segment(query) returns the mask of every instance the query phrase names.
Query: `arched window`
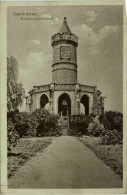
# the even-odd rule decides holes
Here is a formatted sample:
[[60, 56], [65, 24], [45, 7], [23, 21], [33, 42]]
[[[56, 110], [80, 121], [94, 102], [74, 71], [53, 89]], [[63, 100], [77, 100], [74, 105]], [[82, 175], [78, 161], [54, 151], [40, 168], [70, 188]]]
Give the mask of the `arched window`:
[[[89, 114], [89, 98], [86, 94], [82, 96], [80, 102], [81, 106], [80, 107], [80, 113], [85, 114], [88, 116]], [[84, 109], [83, 111], [83, 107], [84, 105]]]
[[44, 93], [40, 98], [40, 108], [43, 108], [47, 107], [48, 102], [49, 102], [48, 98]]

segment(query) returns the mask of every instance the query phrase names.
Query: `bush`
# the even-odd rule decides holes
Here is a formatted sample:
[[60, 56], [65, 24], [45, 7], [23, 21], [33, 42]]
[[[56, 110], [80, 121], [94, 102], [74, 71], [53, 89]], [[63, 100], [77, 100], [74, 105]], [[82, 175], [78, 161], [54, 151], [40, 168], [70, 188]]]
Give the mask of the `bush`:
[[8, 114], [8, 119], [11, 119], [14, 125], [14, 129], [19, 133], [20, 139], [21, 137], [30, 136], [36, 136], [36, 131], [34, 122], [32, 118], [31, 119], [31, 114], [25, 112], [21, 112], [21, 113], [17, 110], [18, 111], [10, 112]]
[[103, 123], [102, 125], [99, 120], [99, 116], [95, 116], [97, 117], [93, 118], [89, 124], [88, 129], [88, 134], [93, 136], [98, 137], [104, 135], [105, 131], [105, 127], [104, 129]]
[[[101, 137], [100, 144], [106, 145], [117, 144], [122, 144], [122, 136], [123, 138], [121, 127], [122, 129], [122, 116], [123, 115], [112, 112], [108, 112], [104, 115], [98, 116], [91, 118], [92, 119], [90, 123], [89, 122], [88, 131], [89, 135], [97, 137]], [[112, 129], [114, 125], [118, 129]], [[109, 116], [111, 116], [111, 120], [110, 118]], [[105, 117], [108, 116], [107, 118]], [[110, 128], [111, 126], [111, 130]]]
[[100, 144], [104, 144], [109, 145], [114, 144], [112, 145], [118, 144], [122, 144], [123, 136], [123, 115], [121, 113], [117, 112], [108, 111], [110, 112], [105, 112], [105, 114], [100, 116], [99, 118], [101, 122], [102, 123], [103, 123], [106, 130], [105, 133], [101, 139]]
[[43, 109], [39, 109], [31, 113], [24, 113], [26, 112], [19, 113], [18, 111], [16, 112], [12, 112], [8, 114], [8, 117], [12, 119], [14, 125], [14, 129], [19, 133], [20, 138], [23, 137], [30, 136], [28, 137], [35, 136], [50, 136], [61, 135], [61, 129], [59, 125], [58, 124], [59, 117], [55, 115], [52, 115], [47, 111]]
[[7, 147], [8, 151], [11, 151], [12, 147], [15, 147], [17, 144], [19, 139], [19, 135], [17, 131], [14, 129], [14, 125], [11, 120], [8, 120], [7, 125]]
[[7, 126], [7, 130], [8, 146], [8, 151], [11, 151], [11, 148], [16, 146], [19, 139], [19, 138], [27, 136], [36, 136], [36, 132], [34, 128], [33, 130], [32, 123], [31, 118], [29, 113], [19, 113], [19, 111], [17, 110], [9, 112], [7, 114], [7, 121], [8, 119]]
[[36, 124], [37, 132], [37, 136], [60, 136], [62, 133], [61, 129], [59, 125], [59, 117], [55, 115], [52, 115], [47, 111], [43, 109], [39, 109], [32, 113], [32, 117]]
[[119, 131], [120, 132], [122, 132], [123, 128], [123, 115], [122, 113], [109, 111], [110, 112], [105, 112], [105, 114], [100, 116], [100, 118], [99, 116], [100, 120], [104, 125], [106, 129], [110, 129], [111, 130], [115, 129]]
[[27, 136], [31, 136], [32, 132], [31, 133], [32, 129], [30, 118], [30, 115], [27, 113], [18, 113], [15, 117], [15, 128], [17, 132], [18, 130], [20, 137], [21, 138]]
[[7, 126], [8, 128], [8, 150], [11, 150], [11, 147], [14, 147], [16, 144], [19, 138], [25, 137], [29, 137], [34, 136], [34, 137], [39, 136], [60, 136], [62, 133], [59, 123], [59, 117], [54, 115], [52, 115], [47, 111], [43, 109], [39, 109], [32, 113], [28, 113], [22, 112], [21, 114], [18, 110], [12, 111], [7, 114], [8, 122]]
[[117, 131], [119, 130], [113, 129], [115, 130], [107, 131], [106, 131], [104, 136], [101, 137], [100, 144], [107, 145], [108, 145], [122, 144], [122, 136], [121, 132]]
[[71, 116], [70, 121], [70, 126], [69, 135], [78, 135], [76, 136], [81, 135], [87, 135], [87, 130], [89, 122], [89, 117], [85, 115], [80, 115], [78, 116]]

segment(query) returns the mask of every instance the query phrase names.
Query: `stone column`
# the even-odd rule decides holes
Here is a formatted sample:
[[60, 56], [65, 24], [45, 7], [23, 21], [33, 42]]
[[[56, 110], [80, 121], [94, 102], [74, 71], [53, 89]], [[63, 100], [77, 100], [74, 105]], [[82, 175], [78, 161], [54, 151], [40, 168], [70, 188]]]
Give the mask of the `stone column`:
[[53, 110], [52, 99], [49, 100], [50, 111], [49, 111], [50, 113], [51, 115]]
[[80, 99], [78, 97], [76, 100], [76, 114], [79, 115], [80, 113]]
[[25, 112], [29, 112], [29, 105], [28, 96], [25, 96], [26, 102], [25, 108]]
[[94, 102], [93, 104], [94, 99], [94, 95], [92, 96], [93, 95], [89, 95], [89, 114], [91, 114], [93, 110], [93, 106]]
[[76, 84], [76, 115], [79, 115], [80, 113], [80, 88], [79, 84]]
[[50, 85], [49, 98], [49, 103], [50, 109], [50, 113], [53, 114], [53, 98], [54, 88], [54, 84], [52, 84]]
[[101, 93], [98, 89], [94, 95], [94, 112], [97, 112], [95, 113], [99, 115], [103, 113], [104, 109], [104, 103], [101, 96], [100, 97]]

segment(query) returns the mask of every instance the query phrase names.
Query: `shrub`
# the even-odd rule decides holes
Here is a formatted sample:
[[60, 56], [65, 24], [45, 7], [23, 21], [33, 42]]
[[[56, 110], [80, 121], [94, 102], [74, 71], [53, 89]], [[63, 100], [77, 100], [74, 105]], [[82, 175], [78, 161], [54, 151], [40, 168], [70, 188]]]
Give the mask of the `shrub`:
[[15, 128], [17, 132], [18, 130], [20, 137], [22, 137], [27, 136], [31, 134], [30, 132], [31, 128], [31, 125], [29, 119], [30, 117], [28, 113], [18, 113], [15, 117]]
[[110, 112], [105, 112], [105, 114], [100, 116], [100, 120], [104, 125], [106, 129], [110, 129], [111, 130], [115, 129], [119, 131], [120, 132], [122, 132], [123, 128], [123, 115], [122, 113], [109, 111]]
[[106, 131], [104, 136], [101, 137], [100, 144], [107, 145], [108, 145], [122, 144], [122, 136], [121, 132], [117, 131], [119, 130], [113, 129], [115, 130]]
[[8, 114], [8, 119], [11, 119], [14, 125], [15, 130], [18, 132], [20, 137], [29, 136], [36, 136], [36, 130], [34, 122], [32, 118], [31, 119], [31, 114], [25, 112], [21, 112], [21, 113], [17, 110], [18, 111], [10, 112]]
[[85, 115], [81, 115], [77, 116], [71, 116], [70, 121], [70, 126], [69, 135], [87, 135], [87, 130], [89, 121], [89, 117]]
[[12, 147], [15, 147], [16, 146], [19, 139], [19, 135], [17, 131], [14, 129], [14, 125], [11, 120], [8, 120], [7, 125], [7, 147], [8, 151], [11, 151]]
[[105, 127], [104, 129], [103, 123], [102, 125], [99, 120], [99, 116], [95, 116], [97, 117], [93, 118], [89, 124], [88, 129], [88, 134], [93, 136], [98, 137], [104, 135], [105, 131]]
[[106, 130], [105, 133], [101, 139], [100, 144], [104, 144], [108, 145], [113, 144], [122, 144], [123, 136], [123, 115], [121, 113], [117, 112], [116, 112], [108, 111], [110, 112], [105, 112], [105, 114], [100, 116], [99, 118], [101, 123], [103, 123]]
[[43, 109], [39, 109], [32, 113], [27, 113], [23, 112], [21, 113], [17, 110], [9, 112], [8, 112], [7, 116], [8, 120], [7, 128], [8, 132], [8, 150], [11, 150], [11, 147], [14, 147], [17, 143], [18, 139], [22, 137], [41, 136], [60, 136], [62, 133], [59, 123], [59, 117], [54, 115], [52, 115], [47, 111]]
[[31, 114], [32, 120], [36, 125], [37, 132], [37, 136], [60, 136], [62, 133], [61, 129], [59, 125], [59, 116], [53, 115], [51, 114], [47, 111], [43, 109], [39, 109], [37, 110]]

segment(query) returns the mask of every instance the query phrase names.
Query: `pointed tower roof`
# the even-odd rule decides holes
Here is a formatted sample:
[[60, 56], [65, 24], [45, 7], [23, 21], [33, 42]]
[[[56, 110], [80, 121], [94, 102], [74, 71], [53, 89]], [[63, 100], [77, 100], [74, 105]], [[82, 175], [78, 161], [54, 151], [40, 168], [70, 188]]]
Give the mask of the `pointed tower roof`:
[[62, 27], [59, 32], [59, 33], [63, 34], [61, 33], [71, 33], [71, 32], [68, 26], [66, 21], [66, 17], [64, 17], [64, 19]]

